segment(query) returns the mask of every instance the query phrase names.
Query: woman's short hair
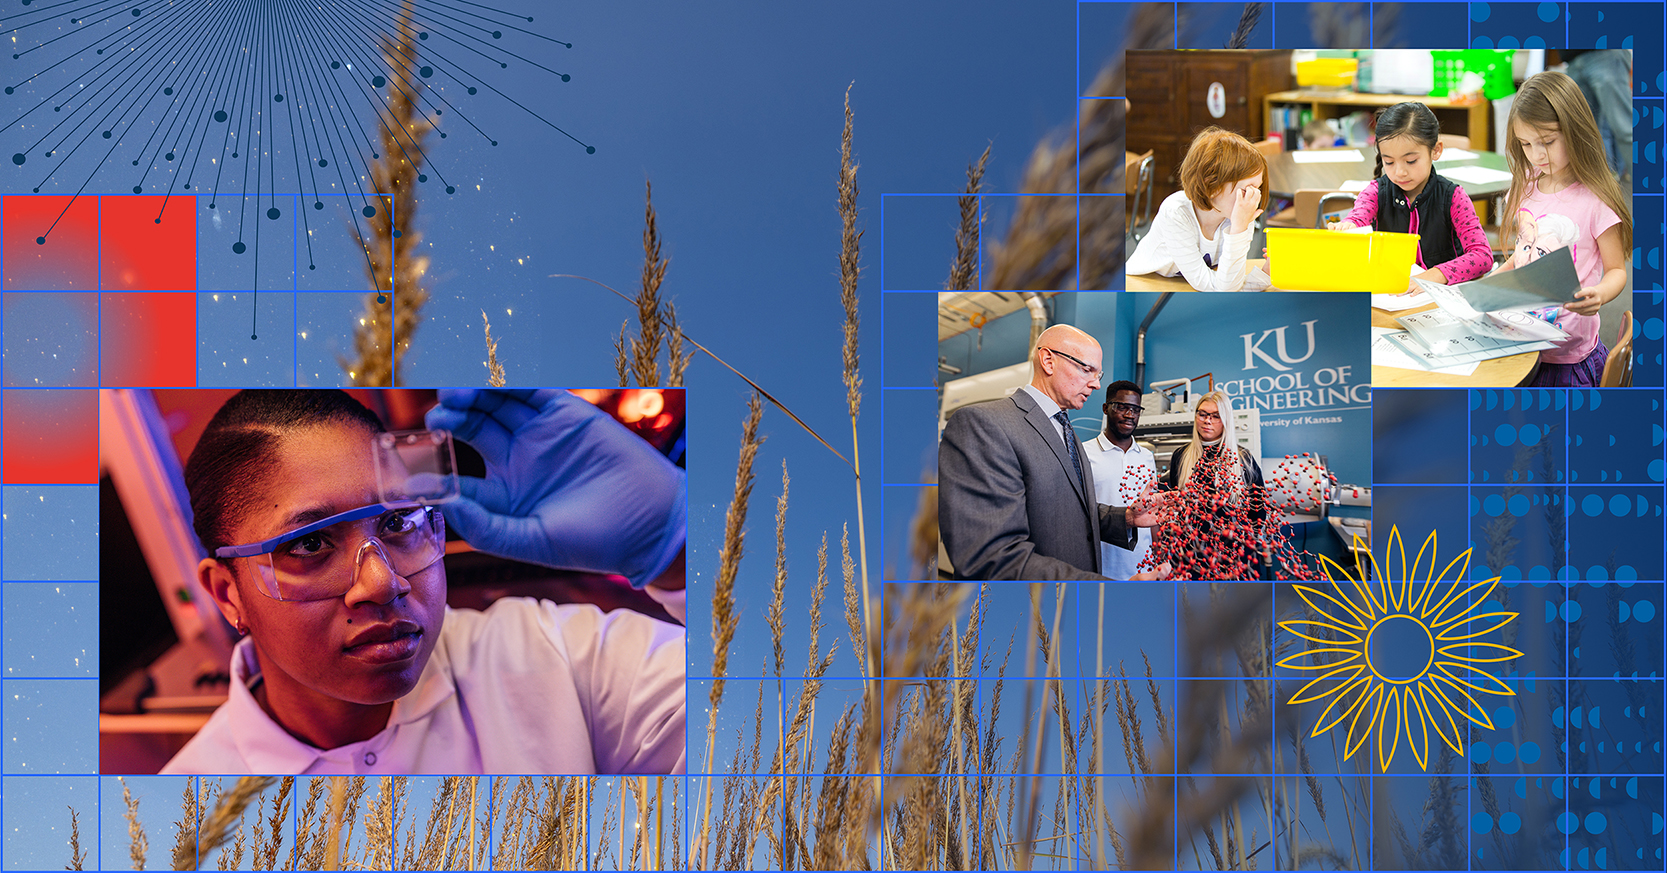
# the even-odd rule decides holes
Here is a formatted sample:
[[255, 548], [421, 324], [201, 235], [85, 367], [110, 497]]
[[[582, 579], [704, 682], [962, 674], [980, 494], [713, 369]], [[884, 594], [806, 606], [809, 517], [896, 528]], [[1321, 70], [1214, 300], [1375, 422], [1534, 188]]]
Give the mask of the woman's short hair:
[[1269, 198], [1269, 190], [1266, 158], [1247, 140], [1238, 134], [1216, 127], [1210, 127], [1201, 132], [1192, 140], [1180, 169], [1181, 186], [1193, 204], [1201, 209], [1213, 209], [1211, 198], [1227, 187], [1241, 180], [1262, 175], [1260, 208], [1266, 209]]
[[226, 544], [235, 516], [248, 509], [250, 487], [263, 467], [269, 463], [282, 435], [294, 430], [332, 424], [357, 425], [374, 434], [386, 430], [380, 419], [356, 399], [340, 390], [243, 390], [229, 399], [209, 422], [185, 466], [184, 477], [191, 504], [194, 531], [209, 554]]

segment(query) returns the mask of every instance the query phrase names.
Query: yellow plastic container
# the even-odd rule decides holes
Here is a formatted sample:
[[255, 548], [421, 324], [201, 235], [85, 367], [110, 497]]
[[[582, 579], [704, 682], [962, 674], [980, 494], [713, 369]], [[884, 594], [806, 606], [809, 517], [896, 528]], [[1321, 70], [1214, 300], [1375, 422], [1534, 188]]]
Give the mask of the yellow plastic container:
[[1407, 290], [1417, 250], [1419, 235], [1384, 232], [1352, 233], [1322, 230], [1269, 228], [1266, 232], [1272, 284], [1279, 289], [1318, 291], [1355, 291], [1379, 293], [1398, 293]]
[[1299, 87], [1342, 88], [1354, 85], [1359, 62], [1352, 58], [1319, 58], [1319, 59], [1297, 63], [1297, 83]]

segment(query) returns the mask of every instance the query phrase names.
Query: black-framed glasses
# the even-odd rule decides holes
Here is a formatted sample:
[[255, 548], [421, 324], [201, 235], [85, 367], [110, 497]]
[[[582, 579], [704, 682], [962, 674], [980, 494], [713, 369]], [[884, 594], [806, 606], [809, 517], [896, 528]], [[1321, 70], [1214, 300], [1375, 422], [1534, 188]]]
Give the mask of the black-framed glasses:
[[1107, 405], [1112, 413], [1131, 414], [1139, 415], [1143, 410], [1143, 407], [1138, 404], [1133, 404], [1113, 401], [1108, 403]]
[[1222, 420], [1220, 415], [1216, 412], [1196, 411], [1196, 418], [1201, 421], [1210, 421], [1219, 422]]
[[1098, 378], [1101, 372], [1100, 368], [1089, 364], [1073, 356], [1051, 348], [1045, 347], [1040, 347], [1051, 353], [1067, 359], [1078, 365], [1083, 371], [1087, 375], [1092, 378]]

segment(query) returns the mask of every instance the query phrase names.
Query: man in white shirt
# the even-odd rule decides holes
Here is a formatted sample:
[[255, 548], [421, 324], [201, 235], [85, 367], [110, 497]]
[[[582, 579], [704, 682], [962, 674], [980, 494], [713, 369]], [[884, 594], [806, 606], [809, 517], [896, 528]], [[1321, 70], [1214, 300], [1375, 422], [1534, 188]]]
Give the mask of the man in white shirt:
[[[1108, 386], [1103, 411], [1107, 417], [1104, 432], [1083, 444], [1085, 458], [1089, 464], [1096, 494], [1113, 504], [1126, 505], [1133, 502], [1149, 484], [1156, 481], [1155, 460], [1151, 452], [1134, 441], [1134, 436], [1142, 410], [1139, 386], [1130, 381], [1120, 380]], [[1101, 543], [1102, 573], [1113, 580], [1129, 580], [1136, 575], [1139, 562], [1145, 558], [1151, 546], [1151, 530], [1141, 527], [1133, 551]]]

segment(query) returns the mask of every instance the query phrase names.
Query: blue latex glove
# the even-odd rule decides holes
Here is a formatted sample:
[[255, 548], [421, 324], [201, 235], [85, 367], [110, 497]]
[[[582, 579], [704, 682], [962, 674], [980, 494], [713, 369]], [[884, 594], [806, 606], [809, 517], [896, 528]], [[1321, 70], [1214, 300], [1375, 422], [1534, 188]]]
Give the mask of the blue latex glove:
[[446, 522], [477, 549], [500, 556], [555, 567], [621, 575], [639, 589], [664, 572], [685, 544], [687, 521], [687, 475], [647, 443], [588, 402], [561, 390], [441, 389], [438, 404], [424, 418], [429, 429], [446, 429], [482, 453], [487, 466], [487, 478], [461, 477], [461, 497], [443, 507]]

